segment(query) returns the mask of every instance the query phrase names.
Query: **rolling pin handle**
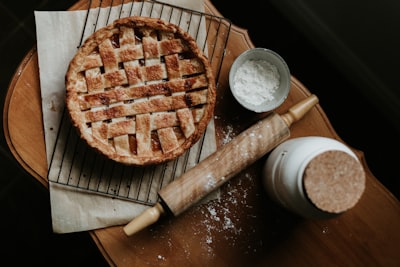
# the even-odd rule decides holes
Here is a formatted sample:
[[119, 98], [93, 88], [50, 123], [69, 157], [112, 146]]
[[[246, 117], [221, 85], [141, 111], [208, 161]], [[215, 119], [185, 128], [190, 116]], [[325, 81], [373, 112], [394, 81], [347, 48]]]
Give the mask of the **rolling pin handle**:
[[285, 114], [281, 115], [281, 117], [285, 122], [288, 126], [290, 126], [295, 122], [299, 120], [314, 106], [319, 102], [318, 97], [313, 94], [299, 102], [290, 108]]
[[161, 203], [157, 203], [153, 207], [146, 210], [135, 218], [123, 228], [124, 231], [127, 236], [130, 236], [140, 231], [150, 225], [156, 222], [161, 216], [165, 214], [165, 211]]

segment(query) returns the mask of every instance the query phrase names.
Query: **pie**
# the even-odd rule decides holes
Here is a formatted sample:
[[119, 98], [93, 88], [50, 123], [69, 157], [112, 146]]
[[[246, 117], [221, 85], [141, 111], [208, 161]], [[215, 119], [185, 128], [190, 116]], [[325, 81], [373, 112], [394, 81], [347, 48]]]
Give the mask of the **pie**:
[[111, 24], [98, 30], [88, 37], [70, 62], [66, 75], [66, 106], [73, 125], [77, 129], [80, 136], [88, 145], [108, 158], [127, 165], [141, 165], [157, 164], [173, 159], [181, 155], [198, 141], [205, 131], [214, 111], [216, 96], [216, 85], [209, 59], [198, 46], [194, 38], [180, 27], [165, 20], [147, 17], [133, 16], [115, 21]]

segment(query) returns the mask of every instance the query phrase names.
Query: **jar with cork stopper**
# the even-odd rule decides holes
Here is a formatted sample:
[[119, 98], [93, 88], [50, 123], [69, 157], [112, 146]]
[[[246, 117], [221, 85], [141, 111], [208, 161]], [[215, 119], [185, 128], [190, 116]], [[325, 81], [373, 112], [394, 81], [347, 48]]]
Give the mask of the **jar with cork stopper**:
[[264, 188], [272, 199], [287, 209], [303, 217], [319, 219], [334, 217], [353, 208], [361, 198], [365, 188], [365, 172], [355, 153], [347, 146], [338, 140], [326, 137], [316, 136], [308, 136], [290, 139], [277, 146], [269, 155], [264, 165], [263, 172], [263, 180]]

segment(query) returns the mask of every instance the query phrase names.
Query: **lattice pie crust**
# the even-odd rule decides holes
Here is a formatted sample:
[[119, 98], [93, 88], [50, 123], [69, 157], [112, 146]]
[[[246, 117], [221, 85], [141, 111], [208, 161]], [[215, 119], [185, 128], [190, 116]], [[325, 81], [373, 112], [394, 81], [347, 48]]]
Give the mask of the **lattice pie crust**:
[[140, 165], [157, 164], [180, 156], [202, 137], [213, 113], [216, 95], [215, 82], [209, 60], [189, 34], [176, 25], [159, 19], [136, 16], [117, 20], [110, 25], [98, 30], [85, 41], [71, 61], [66, 74], [67, 108], [73, 124], [77, 128], [80, 135], [89, 145], [112, 160], [130, 165]]

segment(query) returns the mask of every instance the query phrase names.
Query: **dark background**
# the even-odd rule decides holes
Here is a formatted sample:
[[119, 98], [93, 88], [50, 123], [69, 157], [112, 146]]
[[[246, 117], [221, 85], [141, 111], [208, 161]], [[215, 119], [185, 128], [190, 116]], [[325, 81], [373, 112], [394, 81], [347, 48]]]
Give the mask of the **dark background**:
[[[310, 91], [319, 97], [320, 103], [341, 139], [353, 148], [363, 151], [370, 170], [398, 199], [400, 195], [400, 179], [397, 171], [400, 133], [399, 116], [399, 64], [400, 2], [395, 0], [372, 1], [308, 0], [278, 0], [248, 1], [241, 5], [234, 4], [230, 1], [214, 0], [212, 2], [223, 16], [230, 19], [235, 25], [247, 29], [255, 46], [268, 48], [276, 51], [286, 60], [293, 76], [300, 80]], [[2, 239], [5, 243], [0, 253], [3, 261], [10, 260], [14, 263], [49, 264], [59, 266], [98, 266], [107, 265], [90, 236], [87, 232], [61, 235], [52, 234], [48, 191], [21, 168], [10, 153], [2, 131], [0, 146], [0, 202]], [[0, 20], [2, 27], [0, 46], [1, 55], [0, 68], [0, 89], [1, 111], [9, 83], [18, 65], [27, 53], [35, 44], [36, 35], [33, 10], [66, 10], [76, 1], [70, 0], [33, 0], [21, 3], [14, 0], [1, 0], [0, 5]]]

